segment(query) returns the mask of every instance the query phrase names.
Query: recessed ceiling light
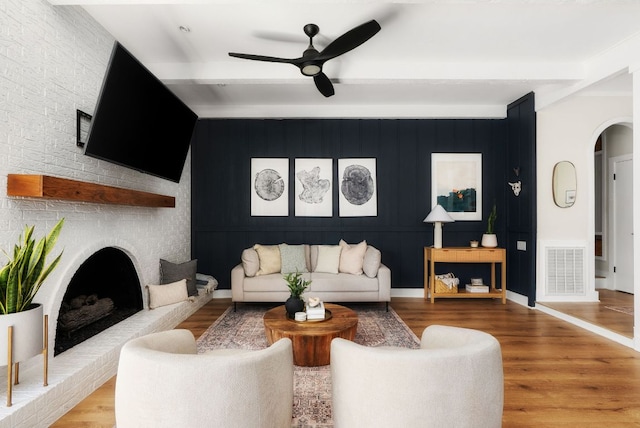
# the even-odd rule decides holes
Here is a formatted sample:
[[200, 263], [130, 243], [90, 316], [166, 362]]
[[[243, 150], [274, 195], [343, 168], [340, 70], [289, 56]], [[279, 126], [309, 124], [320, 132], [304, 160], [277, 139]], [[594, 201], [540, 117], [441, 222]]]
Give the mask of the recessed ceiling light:
[[189, 33], [191, 31], [189, 27], [185, 26], [181, 26], [183, 25], [179, 26], [179, 30], [185, 33]]

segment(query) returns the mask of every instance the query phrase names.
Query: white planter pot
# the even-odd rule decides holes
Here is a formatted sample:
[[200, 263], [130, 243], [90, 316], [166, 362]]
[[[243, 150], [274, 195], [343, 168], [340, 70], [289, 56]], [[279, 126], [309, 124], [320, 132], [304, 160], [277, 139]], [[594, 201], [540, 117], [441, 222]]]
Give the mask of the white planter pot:
[[496, 247], [498, 246], [496, 234], [483, 234], [482, 236], [481, 245], [484, 247]]
[[43, 348], [43, 306], [40, 304], [33, 304], [31, 309], [16, 313], [0, 315], [0, 366], [6, 366], [8, 363], [8, 327], [13, 325], [13, 363], [24, 361], [37, 355], [42, 354]]

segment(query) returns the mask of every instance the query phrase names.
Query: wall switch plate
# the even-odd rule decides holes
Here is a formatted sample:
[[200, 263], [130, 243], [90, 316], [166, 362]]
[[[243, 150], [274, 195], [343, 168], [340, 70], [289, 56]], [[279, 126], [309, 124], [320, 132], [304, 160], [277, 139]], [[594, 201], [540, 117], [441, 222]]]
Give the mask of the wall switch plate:
[[517, 250], [524, 251], [526, 251], [526, 241], [517, 241]]

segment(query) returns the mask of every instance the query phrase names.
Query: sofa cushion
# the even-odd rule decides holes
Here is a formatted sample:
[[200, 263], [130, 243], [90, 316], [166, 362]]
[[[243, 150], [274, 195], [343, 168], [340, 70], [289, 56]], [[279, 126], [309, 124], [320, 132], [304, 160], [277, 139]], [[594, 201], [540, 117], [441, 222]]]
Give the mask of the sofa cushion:
[[159, 307], [184, 301], [188, 299], [187, 284], [186, 278], [182, 280], [167, 284], [157, 285], [146, 285], [149, 293], [149, 309], [154, 309]]
[[192, 260], [182, 263], [173, 263], [163, 259], [160, 259], [160, 284], [167, 284], [172, 283], [186, 278], [186, 283], [187, 291], [189, 296], [197, 296], [198, 294], [196, 281], [197, 265], [197, 259]]
[[319, 245], [315, 244], [317, 245], [311, 245], [309, 246], [310, 250], [309, 251], [310, 267], [310, 271], [313, 272], [316, 270], [317, 263], [318, 257], [318, 249]]
[[367, 249], [367, 244], [365, 240], [355, 245], [351, 244], [347, 244], [344, 240], [340, 240], [339, 245], [342, 249], [340, 257], [339, 268], [339, 272], [357, 275], [361, 275], [363, 272], [363, 268], [364, 256]]
[[363, 271], [368, 277], [372, 278], [376, 277], [381, 263], [381, 253], [378, 249], [374, 247], [369, 245], [365, 253], [363, 263]]
[[279, 245], [279, 249], [281, 258], [281, 268], [280, 272], [283, 274], [301, 272], [308, 272], [305, 254], [305, 245], [289, 245], [284, 243]]
[[312, 273], [312, 282], [307, 294], [312, 296], [314, 292], [334, 292], [338, 293], [359, 292], [377, 292], [379, 288], [379, 283], [377, 278], [369, 278], [364, 275], [356, 275], [340, 273], [339, 274], [317, 273]]
[[253, 248], [248, 248], [243, 251], [241, 257], [243, 267], [246, 277], [252, 277], [256, 275], [260, 267], [260, 262], [259, 257], [257, 251]]
[[340, 258], [342, 249], [340, 246], [318, 245], [318, 256], [317, 261], [314, 272], [322, 272], [326, 273], [337, 274], [339, 270]]
[[[264, 275], [249, 278], [245, 278], [243, 282], [243, 292], [274, 292], [281, 291], [287, 295], [281, 301], [284, 302], [290, 293], [286, 283], [283, 277], [280, 273]], [[303, 276], [309, 275], [308, 273]]]
[[277, 245], [267, 245], [255, 244], [253, 248], [255, 249], [258, 254], [260, 265], [259, 269], [256, 275], [264, 275], [274, 273], [279, 273], [281, 269], [281, 260], [279, 246]]

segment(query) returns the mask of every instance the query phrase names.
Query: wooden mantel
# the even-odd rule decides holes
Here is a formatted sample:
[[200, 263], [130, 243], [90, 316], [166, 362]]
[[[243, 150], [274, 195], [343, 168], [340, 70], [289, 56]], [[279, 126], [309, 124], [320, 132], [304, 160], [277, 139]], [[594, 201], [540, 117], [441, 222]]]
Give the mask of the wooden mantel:
[[7, 196], [15, 196], [52, 199], [110, 204], [151, 207], [175, 207], [175, 198], [168, 196], [133, 190], [62, 178], [42, 175], [8, 174], [7, 187]]

